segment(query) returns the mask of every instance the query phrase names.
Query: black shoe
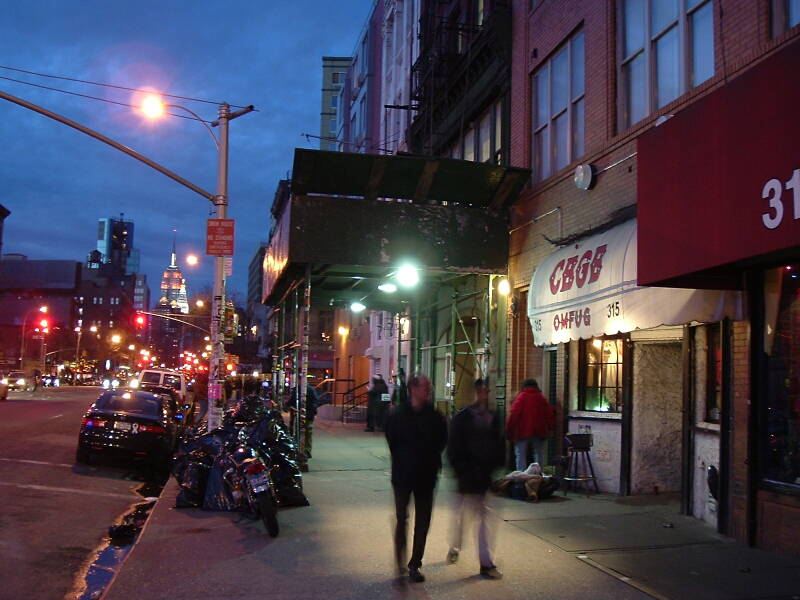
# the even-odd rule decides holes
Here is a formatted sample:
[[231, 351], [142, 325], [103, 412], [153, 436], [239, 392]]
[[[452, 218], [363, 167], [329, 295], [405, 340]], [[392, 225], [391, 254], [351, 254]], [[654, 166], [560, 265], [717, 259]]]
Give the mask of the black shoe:
[[425, 576], [421, 572], [419, 568], [415, 567], [410, 567], [408, 576], [410, 581], [414, 583], [420, 583], [425, 581]]
[[483, 567], [483, 565], [480, 569], [480, 575], [485, 578], [490, 579], [497, 580], [503, 577], [502, 573], [498, 570], [496, 566], [492, 565], [493, 566]]

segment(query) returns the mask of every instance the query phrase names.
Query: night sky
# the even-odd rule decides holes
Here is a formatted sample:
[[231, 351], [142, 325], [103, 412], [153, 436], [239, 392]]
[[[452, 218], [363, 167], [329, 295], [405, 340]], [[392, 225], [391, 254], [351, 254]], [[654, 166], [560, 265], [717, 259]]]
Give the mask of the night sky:
[[[237, 220], [234, 274], [229, 290], [246, 293], [247, 267], [258, 243], [268, 237], [268, 213], [277, 182], [290, 170], [294, 147], [318, 148], [318, 141], [301, 138], [300, 133], [319, 134], [321, 56], [351, 54], [368, 14], [372, 0], [299, 0], [288, 2], [265, 0], [237, 3], [210, 0], [5, 1], [0, 26], [0, 65], [137, 88], [146, 87], [181, 95], [243, 105], [254, 104], [259, 111], [231, 122], [229, 216]], [[211, 283], [211, 258], [204, 256], [205, 222], [211, 206], [208, 201], [131, 158], [72, 129], [0, 99], [0, 203], [12, 211], [5, 226], [4, 253], [22, 253], [33, 259], [56, 258], [83, 261], [96, 244], [97, 218], [122, 214], [135, 222], [135, 239], [155, 302], [161, 273], [169, 258], [173, 228], [177, 228], [179, 255], [194, 252], [201, 256], [201, 266], [183, 267], [190, 295]], [[212, 193], [216, 190], [216, 150], [203, 124], [170, 116], [153, 123], [126, 107], [70, 96], [0, 79], [1, 90], [60, 113], [115, 139], [153, 159]], [[132, 93], [21, 74], [0, 69], [0, 75], [124, 102], [132, 103]], [[212, 121], [216, 116], [216, 105], [174, 100]]]

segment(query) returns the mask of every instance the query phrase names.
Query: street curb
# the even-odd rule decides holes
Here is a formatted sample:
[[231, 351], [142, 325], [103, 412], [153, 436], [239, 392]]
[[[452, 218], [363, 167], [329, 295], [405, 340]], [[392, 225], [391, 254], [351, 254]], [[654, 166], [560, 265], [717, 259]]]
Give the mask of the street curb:
[[628, 585], [636, 589], [641, 592], [646, 594], [657, 600], [672, 600], [667, 596], [665, 596], [655, 591], [649, 587], [620, 572], [610, 568], [606, 567], [595, 561], [586, 554], [579, 554], [577, 557], [578, 560], [595, 568], [619, 581]]
[[136, 550], [140, 541], [148, 530], [154, 514], [159, 507], [161, 502], [165, 500], [165, 494], [174, 484], [177, 488], [178, 484], [174, 479], [171, 473], [168, 480], [164, 486], [158, 498], [149, 513], [144, 525], [138, 534], [130, 550], [114, 571], [111, 579], [105, 587], [98, 600], [104, 600], [114, 585], [118, 575], [122, 570], [127, 562]]

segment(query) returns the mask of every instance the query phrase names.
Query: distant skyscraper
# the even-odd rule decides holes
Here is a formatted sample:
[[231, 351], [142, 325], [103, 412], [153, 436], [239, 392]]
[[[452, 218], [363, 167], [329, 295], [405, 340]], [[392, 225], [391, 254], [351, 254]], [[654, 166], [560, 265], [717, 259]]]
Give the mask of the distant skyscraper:
[[165, 305], [178, 308], [182, 314], [188, 314], [189, 310], [188, 299], [185, 282], [180, 268], [177, 264], [177, 256], [175, 246], [175, 240], [173, 244], [170, 263], [163, 273], [161, 283], [161, 292], [159, 302], [159, 306]]
[[140, 257], [139, 251], [133, 248], [134, 236], [134, 222], [125, 219], [123, 214], [118, 218], [101, 218], [98, 222], [98, 231], [96, 248], [102, 256], [102, 263], [110, 267], [116, 274], [131, 275], [138, 273], [139, 269]]
[[345, 75], [352, 61], [351, 57], [331, 57], [327, 56], [322, 58], [322, 92], [321, 99], [320, 150], [337, 150], [337, 144], [335, 140], [337, 136], [337, 118], [340, 99], [340, 92], [345, 80]]

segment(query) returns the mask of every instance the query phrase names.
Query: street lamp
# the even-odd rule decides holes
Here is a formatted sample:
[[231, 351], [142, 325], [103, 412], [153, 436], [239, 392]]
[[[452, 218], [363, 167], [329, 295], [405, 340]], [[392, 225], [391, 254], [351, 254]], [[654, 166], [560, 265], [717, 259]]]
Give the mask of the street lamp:
[[186, 263], [190, 266], [194, 266], [198, 264], [199, 260], [198, 256], [193, 254], [190, 254], [186, 256]]
[[41, 313], [48, 313], [48, 306], [42, 304], [42, 306], [29, 310], [23, 317], [21, 332], [21, 341], [20, 348], [19, 367], [21, 371], [23, 368], [23, 363], [25, 340], [25, 334], [26, 324], [31, 314], [37, 311]]
[[[217, 255], [215, 259], [214, 272], [214, 284], [212, 300], [210, 336], [213, 349], [210, 361], [210, 370], [208, 382], [208, 430], [220, 427], [224, 400], [222, 392], [224, 380], [224, 372], [221, 367], [225, 356], [222, 318], [225, 308], [225, 293], [226, 289], [225, 272], [225, 257]], [[228, 178], [229, 122], [254, 110], [253, 105], [231, 112], [229, 104], [223, 103], [218, 106], [218, 119], [211, 124], [219, 127], [219, 139], [215, 136], [208, 123], [190, 110], [178, 105], [166, 104], [156, 95], [147, 95], [142, 104], [142, 112], [150, 118], [156, 118], [164, 114], [166, 106], [186, 111], [205, 126], [212, 138], [218, 151], [217, 189], [212, 201], [216, 208], [216, 219], [226, 219], [228, 202]]]
[[122, 339], [120, 335], [118, 334], [113, 334], [110, 339], [112, 343], [116, 345], [120, 344], [120, 343]]
[[195, 304], [197, 308], [203, 308], [205, 305], [204, 301], [201, 299], [197, 299], [199, 300], [196, 300]]

